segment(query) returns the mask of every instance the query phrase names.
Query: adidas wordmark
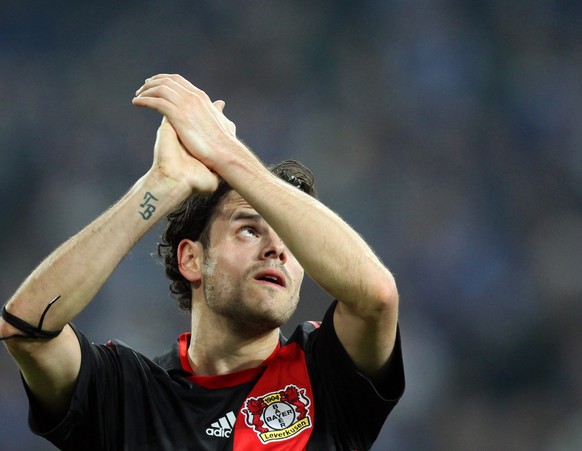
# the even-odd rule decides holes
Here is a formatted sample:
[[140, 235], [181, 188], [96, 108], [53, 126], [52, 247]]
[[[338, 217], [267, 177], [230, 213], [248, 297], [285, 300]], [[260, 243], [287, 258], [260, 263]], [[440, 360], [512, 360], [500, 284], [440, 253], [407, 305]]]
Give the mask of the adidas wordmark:
[[229, 438], [230, 436], [236, 420], [236, 416], [234, 415], [233, 410], [224, 416], [220, 418], [215, 422], [210, 425], [206, 430], [206, 434], [210, 436], [223, 437]]

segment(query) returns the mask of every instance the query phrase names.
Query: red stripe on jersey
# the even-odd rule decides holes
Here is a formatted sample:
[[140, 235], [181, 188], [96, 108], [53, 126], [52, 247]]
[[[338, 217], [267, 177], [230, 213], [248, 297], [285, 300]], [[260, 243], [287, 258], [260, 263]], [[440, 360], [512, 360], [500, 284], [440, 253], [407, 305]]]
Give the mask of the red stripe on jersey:
[[312, 432], [314, 415], [313, 395], [303, 349], [296, 343], [289, 343], [281, 348], [275, 357], [271, 360], [264, 373], [251, 390], [238, 414], [234, 430], [234, 450], [251, 450], [292, 451], [305, 449]]
[[313, 328], [319, 328], [321, 324], [319, 322], [313, 321], [306, 321], [315, 327]]
[[188, 351], [191, 335], [190, 333], [182, 333], [179, 338], [179, 343], [178, 347], [180, 360], [182, 368], [188, 374], [187, 379], [195, 384], [209, 389], [226, 388], [246, 383], [252, 381], [261, 374], [269, 363], [276, 355], [280, 348], [279, 341], [274, 351], [260, 366], [222, 375], [202, 376], [196, 375], [190, 364], [188, 357]]

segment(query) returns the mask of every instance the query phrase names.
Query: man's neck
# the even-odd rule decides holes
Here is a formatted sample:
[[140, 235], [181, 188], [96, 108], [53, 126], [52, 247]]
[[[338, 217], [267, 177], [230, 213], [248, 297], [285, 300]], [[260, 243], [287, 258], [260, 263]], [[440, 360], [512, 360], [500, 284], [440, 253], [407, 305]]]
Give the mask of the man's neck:
[[196, 375], [201, 376], [226, 374], [260, 366], [273, 352], [278, 344], [280, 332], [278, 328], [261, 334], [244, 336], [232, 332], [233, 328], [224, 323], [218, 325], [212, 321], [204, 321], [200, 319], [192, 321], [191, 339], [188, 350], [188, 359], [191, 367]]

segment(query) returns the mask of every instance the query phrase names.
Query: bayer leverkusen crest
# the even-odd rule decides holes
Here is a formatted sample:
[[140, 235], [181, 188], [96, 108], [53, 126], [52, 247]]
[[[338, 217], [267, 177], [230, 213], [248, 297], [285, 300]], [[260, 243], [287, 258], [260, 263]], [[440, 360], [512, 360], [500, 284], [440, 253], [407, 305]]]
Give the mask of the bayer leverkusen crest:
[[248, 426], [254, 429], [262, 443], [286, 440], [298, 434], [312, 425], [308, 407], [312, 403], [305, 395], [306, 390], [293, 385], [288, 385], [284, 390], [272, 392], [259, 397], [251, 397], [247, 399], [241, 411], [245, 416], [245, 421]]

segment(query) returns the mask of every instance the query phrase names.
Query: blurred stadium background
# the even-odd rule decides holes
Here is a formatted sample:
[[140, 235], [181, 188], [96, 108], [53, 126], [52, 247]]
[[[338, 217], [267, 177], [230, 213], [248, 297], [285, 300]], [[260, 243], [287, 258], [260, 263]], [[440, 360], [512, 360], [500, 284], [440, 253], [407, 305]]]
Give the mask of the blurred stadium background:
[[[524, 450], [565, 451], [582, 449], [582, 155], [582, 2], [575, 0], [450, 0], [112, 1], [101, 2], [0, 0], [0, 295], [5, 301], [43, 257], [114, 202], [148, 168], [159, 116], [131, 106], [132, 95], [146, 77], [160, 72], [181, 73], [216, 99], [226, 99], [226, 114], [237, 124], [239, 134], [266, 163], [291, 157], [309, 164], [318, 175], [320, 198], [360, 231], [397, 276], [401, 295], [401, 322], [408, 389], [384, 428], [373, 450]], [[116, 336], [151, 357], [161, 351], [189, 324], [169, 296], [163, 271], [153, 256], [159, 228], [138, 244], [89, 308], [75, 322], [97, 343]], [[0, 449], [11, 451], [52, 450], [51, 446], [28, 432], [26, 401], [19, 376], [7, 352], [0, 350]], [[325, 294], [308, 282], [295, 320], [320, 319], [329, 302]]]

